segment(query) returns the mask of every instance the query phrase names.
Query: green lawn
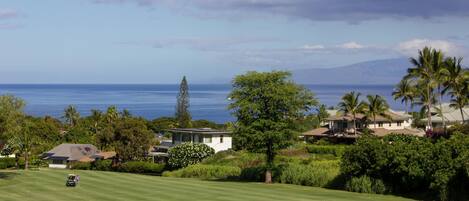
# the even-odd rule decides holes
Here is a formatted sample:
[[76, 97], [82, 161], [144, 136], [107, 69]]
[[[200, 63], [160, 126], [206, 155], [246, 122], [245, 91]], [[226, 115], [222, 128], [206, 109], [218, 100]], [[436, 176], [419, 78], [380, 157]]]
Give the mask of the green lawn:
[[[400, 197], [354, 193], [302, 186], [278, 184], [268, 185], [260, 183], [227, 182], [205, 181], [194, 179], [169, 178], [121, 173], [92, 171], [60, 170], [40, 169], [42, 170], [18, 171], [0, 171], [0, 200], [5, 201], [48, 200], [46, 201], [98, 200], [102, 201], [113, 200], [129, 201], [134, 200], [163, 200], [167, 201], [174, 200], [241, 200], [245, 201], [266, 200], [298, 201], [303, 200], [328, 200], [335, 201], [368, 200], [372, 201], [387, 200], [391, 201], [408, 200]], [[75, 173], [80, 175], [81, 181], [77, 187], [65, 187], [65, 180], [68, 173]]]

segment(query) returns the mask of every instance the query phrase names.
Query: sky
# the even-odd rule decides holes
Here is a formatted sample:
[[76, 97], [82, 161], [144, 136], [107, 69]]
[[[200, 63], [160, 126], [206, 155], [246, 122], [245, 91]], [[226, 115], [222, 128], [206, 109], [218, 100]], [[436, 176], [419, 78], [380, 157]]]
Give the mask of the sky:
[[443, 50], [448, 56], [463, 56], [469, 60], [469, 0], [413, 0], [379, 1], [369, 0], [168, 0], [0, 0], [0, 83], [178, 83], [183, 75], [187, 76], [190, 83], [227, 83], [235, 75], [248, 71], [287, 70], [336, 67], [366, 61], [415, 56], [419, 48], [430, 46]]

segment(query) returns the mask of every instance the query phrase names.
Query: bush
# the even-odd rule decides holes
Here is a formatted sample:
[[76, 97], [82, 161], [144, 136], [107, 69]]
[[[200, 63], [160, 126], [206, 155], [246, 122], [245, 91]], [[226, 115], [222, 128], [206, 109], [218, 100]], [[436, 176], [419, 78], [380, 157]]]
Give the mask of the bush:
[[131, 161], [123, 163], [121, 165], [117, 167], [117, 170], [121, 172], [136, 173], [160, 173], [162, 172], [164, 168], [164, 164], [160, 164], [148, 162], [140, 161]]
[[94, 167], [95, 170], [104, 171], [112, 171], [112, 169], [111, 164], [112, 166], [112, 160], [98, 160], [93, 163]]
[[309, 153], [318, 154], [331, 154], [337, 157], [341, 157], [345, 151], [346, 147], [347, 146], [337, 145], [310, 145], [306, 147], [306, 148]]
[[386, 188], [382, 180], [377, 179], [373, 179], [365, 175], [364, 176], [358, 177], [352, 177], [346, 184], [346, 190], [353, 192], [366, 193], [379, 194], [383, 194], [386, 192]]
[[5, 169], [15, 167], [15, 158], [0, 158], [0, 169]]
[[[403, 193], [427, 192], [429, 190], [443, 200], [464, 200], [469, 198], [469, 192], [465, 189], [469, 183], [469, 176], [467, 173], [467, 169], [469, 158], [469, 135], [454, 134], [449, 139], [441, 138], [435, 141], [427, 138], [399, 135], [392, 135], [381, 139], [374, 137], [364, 137], [358, 140], [356, 144], [348, 148], [345, 152], [342, 158], [341, 171], [350, 178], [355, 178], [356, 181], [348, 181], [348, 188], [358, 191], [367, 191], [366, 181], [356, 179], [365, 175], [369, 177], [373, 180], [381, 180], [382, 184], [377, 182], [375, 186], [389, 186], [394, 192]], [[363, 185], [360, 190], [352, 186], [361, 182]], [[375, 192], [380, 192], [381, 187], [376, 187]]]
[[70, 168], [72, 169], [81, 170], [92, 170], [92, 166], [91, 163], [87, 162], [74, 162], [70, 164]]
[[294, 164], [289, 164], [281, 171], [280, 180], [281, 183], [293, 184], [309, 186], [321, 187], [325, 187], [331, 185], [335, 179], [340, 174], [338, 161], [322, 161], [318, 162], [314, 162], [308, 165]]
[[170, 172], [167, 171], [163, 173], [163, 176], [170, 177], [196, 178], [207, 179], [227, 179], [238, 178], [241, 173], [241, 169], [238, 167], [229, 166], [209, 165], [195, 164], [197, 165], [191, 165], [185, 168]]
[[184, 143], [171, 148], [168, 152], [169, 157], [168, 162], [169, 166], [174, 169], [188, 167], [186, 166], [196, 164], [200, 162], [204, 159], [214, 154], [214, 149], [204, 144], [198, 143], [194, 144], [190, 143]]

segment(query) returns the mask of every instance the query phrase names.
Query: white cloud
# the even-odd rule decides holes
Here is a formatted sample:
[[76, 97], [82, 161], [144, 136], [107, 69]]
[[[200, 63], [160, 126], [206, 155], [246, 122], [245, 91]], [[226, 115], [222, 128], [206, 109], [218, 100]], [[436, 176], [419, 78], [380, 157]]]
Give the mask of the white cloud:
[[418, 53], [418, 51], [426, 46], [434, 48], [442, 51], [446, 53], [447, 54], [452, 55], [459, 56], [463, 54], [462, 50], [463, 48], [449, 41], [443, 40], [439, 40], [419, 39], [413, 39], [399, 43], [396, 50], [403, 54], [409, 56], [416, 56]]
[[349, 42], [339, 45], [340, 48], [347, 49], [361, 49], [365, 47], [365, 46], [353, 41], [352, 41], [350, 42]]

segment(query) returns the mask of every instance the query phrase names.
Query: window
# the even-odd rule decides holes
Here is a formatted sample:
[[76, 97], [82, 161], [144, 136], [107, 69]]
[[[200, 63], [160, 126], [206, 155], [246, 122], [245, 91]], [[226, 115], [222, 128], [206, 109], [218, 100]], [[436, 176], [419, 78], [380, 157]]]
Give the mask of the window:
[[198, 135], [198, 141], [199, 143], [203, 143], [203, 135]]
[[182, 141], [185, 142], [191, 142], [191, 135], [182, 135]]
[[223, 135], [220, 135], [220, 143], [223, 143]]
[[383, 127], [383, 123], [382, 122], [378, 122], [378, 127]]
[[390, 123], [389, 121], [389, 127], [393, 126], [392, 125], [391, 121]]
[[63, 164], [63, 160], [54, 160], [53, 159], [52, 164]]
[[398, 121], [397, 124], [397, 126], [401, 126], [402, 122], [403, 121]]
[[212, 136], [210, 135], [206, 135], [202, 138], [204, 139], [204, 143], [212, 143]]

